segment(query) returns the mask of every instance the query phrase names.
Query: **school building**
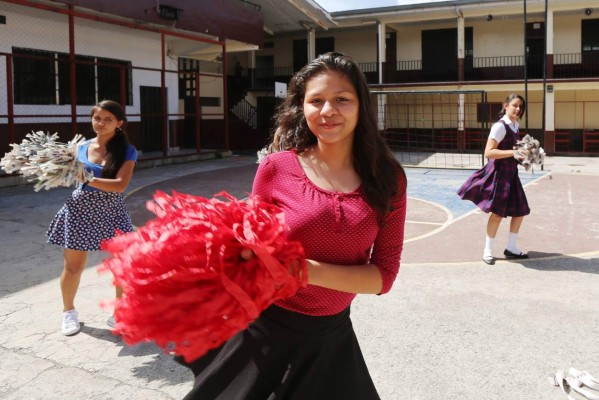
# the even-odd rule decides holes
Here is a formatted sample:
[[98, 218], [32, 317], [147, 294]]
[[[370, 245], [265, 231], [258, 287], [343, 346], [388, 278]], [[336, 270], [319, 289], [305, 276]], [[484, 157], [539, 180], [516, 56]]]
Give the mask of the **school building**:
[[309, 60], [326, 51], [338, 51], [353, 57], [366, 74], [377, 110], [380, 129], [394, 149], [404, 152], [437, 152], [480, 155], [491, 123], [495, 121], [503, 99], [513, 91], [526, 96], [529, 108], [520, 129], [540, 140], [549, 155], [599, 155], [599, 7], [588, 0], [458, 0], [328, 13], [314, 0], [168, 0], [117, 1], [113, 0], [1, 0], [0, 5], [0, 154], [10, 150], [9, 143], [20, 142], [30, 130], [56, 132], [67, 141], [75, 133], [92, 136], [89, 112], [95, 102], [109, 97], [126, 106], [129, 138], [141, 152], [141, 159], [172, 160], [201, 156], [204, 152], [225, 150], [253, 152], [264, 145], [272, 131], [272, 115], [292, 74]]

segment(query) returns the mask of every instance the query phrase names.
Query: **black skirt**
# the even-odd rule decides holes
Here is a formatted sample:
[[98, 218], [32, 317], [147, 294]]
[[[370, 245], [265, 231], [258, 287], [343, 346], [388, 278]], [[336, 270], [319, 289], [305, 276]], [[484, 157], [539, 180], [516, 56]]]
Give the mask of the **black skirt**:
[[337, 315], [320, 317], [310, 316], [289, 311], [276, 306], [272, 306], [261, 314], [258, 320], [220, 347], [209, 352], [204, 356], [186, 365], [181, 359], [176, 360], [189, 367], [196, 377], [193, 388], [183, 400], [375, 400], [380, 399], [367, 368], [351, 323], [349, 307]]

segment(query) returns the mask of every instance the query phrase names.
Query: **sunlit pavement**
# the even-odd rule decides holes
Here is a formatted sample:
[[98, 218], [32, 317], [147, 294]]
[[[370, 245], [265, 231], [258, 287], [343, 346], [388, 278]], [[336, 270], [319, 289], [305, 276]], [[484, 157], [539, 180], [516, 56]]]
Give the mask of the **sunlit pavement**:
[[[525, 219], [518, 244], [532, 256], [531, 260], [515, 262], [501, 259], [507, 236], [507, 222], [502, 224], [495, 245], [498, 263], [489, 267], [480, 260], [487, 216], [456, 197], [455, 191], [472, 171], [408, 168], [409, 190], [408, 217], [402, 266], [393, 290], [384, 296], [359, 295], [352, 306], [352, 317], [365, 357], [382, 399], [563, 399], [564, 393], [548, 384], [546, 375], [573, 366], [599, 376], [599, 267], [599, 212], [594, 201], [599, 193], [599, 158], [549, 159], [544, 172], [533, 175], [521, 172], [532, 213]], [[67, 338], [60, 333], [61, 305], [58, 280], [62, 267], [61, 249], [45, 244], [45, 229], [71, 191], [66, 188], [36, 194], [30, 186], [0, 188], [0, 230], [3, 244], [0, 253], [0, 399], [181, 399], [192, 386], [192, 375], [151, 343], [129, 346], [111, 334], [104, 322], [111, 313], [98, 305], [113, 296], [110, 276], [97, 274], [95, 267], [101, 260], [102, 254], [92, 254], [77, 297], [77, 307], [84, 325], [80, 334]], [[175, 190], [209, 197], [223, 189], [240, 198], [251, 189], [251, 182], [257, 166], [251, 156], [230, 158], [136, 171], [126, 202], [137, 225], [151, 218], [144, 205], [155, 190]]]

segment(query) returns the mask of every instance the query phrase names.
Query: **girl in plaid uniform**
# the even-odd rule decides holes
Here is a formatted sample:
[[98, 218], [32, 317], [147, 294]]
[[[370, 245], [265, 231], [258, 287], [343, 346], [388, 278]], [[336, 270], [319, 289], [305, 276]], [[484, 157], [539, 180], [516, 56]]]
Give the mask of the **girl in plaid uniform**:
[[[491, 266], [496, 262], [492, 254], [493, 242], [502, 219], [511, 216], [509, 238], [504, 254], [507, 258], [528, 258], [528, 256], [517, 247], [517, 236], [524, 218], [530, 211], [525, 193], [518, 175], [518, 161], [515, 154], [516, 143], [519, 139], [519, 120], [525, 111], [526, 105], [524, 98], [516, 94], [511, 94], [505, 100], [501, 113], [501, 119], [492, 126], [485, 149], [485, 156], [489, 161], [483, 168], [475, 172], [460, 188], [457, 193], [462, 199], [471, 201], [483, 211], [490, 214], [487, 225], [485, 248], [483, 254], [483, 261]], [[526, 155], [528, 150], [520, 149], [520, 153]]]

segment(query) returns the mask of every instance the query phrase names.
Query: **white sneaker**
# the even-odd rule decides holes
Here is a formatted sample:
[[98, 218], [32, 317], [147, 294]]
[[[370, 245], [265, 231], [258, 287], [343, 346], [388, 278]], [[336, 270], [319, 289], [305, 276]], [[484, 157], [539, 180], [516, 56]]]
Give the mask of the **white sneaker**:
[[62, 327], [61, 329], [62, 333], [67, 336], [73, 335], [80, 331], [80, 324], [78, 318], [78, 313], [75, 309], [64, 312], [63, 315]]

